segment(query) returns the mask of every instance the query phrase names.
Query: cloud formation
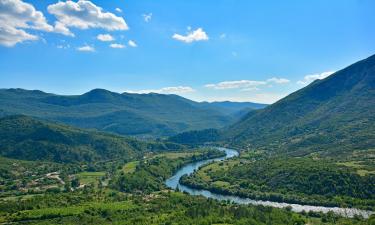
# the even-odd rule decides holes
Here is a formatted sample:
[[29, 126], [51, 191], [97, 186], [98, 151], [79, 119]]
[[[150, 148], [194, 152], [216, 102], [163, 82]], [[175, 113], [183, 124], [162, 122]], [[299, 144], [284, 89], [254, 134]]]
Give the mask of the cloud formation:
[[110, 47], [113, 48], [121, 49], [127, 47], [125, 45], [116, 43], [114, 43], [110, 44]]
[[70, 0], [64, 2], [60, 1], [54, 4], [48, 5], [48, 12], [53, 15], [57, 18], [56, 27], [58, 23], [61, 30], [65, 30], [65, 33], [71, 33], [68, 27], [74, 27], [79, 29], [100, 28], [111, 31], [116, 30], [128, 30], [128, 27], [124, 19], [113, 14], [109, 12], [104, 12], [102, 8], [96, 5], [90, 1], [84, 0], [79, 0], [78, 2], [74, 2]]
[[147, 22], [151, 21], [152, 17], [152, 13], [147, 13], [149, 14], [143, 14], [142, 16], [145, 22]]
[[78, 51], [87, 52], [95, 52], [95, 48], [91, 46], [87, 45], [82, 46], [77, 48]]
[[129, 39], [128, 44], [130, 47], [135, 47], [133, 48], [137, 47], [137, 45], [135, 41], [131, 40], [130, 41]]
[[225, 81], [214, 84], [206, 84], [205, 87], [214, 89], [218, 90], [227, 89], [231, 89], [248, 88], [255, 87], [257, 86], [266, 84], [266, 82], [264, 81], [243, 80], [242, 80], [237, 80], [239, 81]]
[[38, 40], [38, 36], [29, 33], [24, 29], [33, 30], [38, 30], [43, 31], [50, 32], [54, 31], [54, 27], [48, 24], [42, 12], [36, 10], [33, 5], [24, 2], [20, 0], [0, 0], [0, 44], [7, 47], [11, 47], [15, 45], [24, 41], [31, 41]]
[[191, 43], [197, 41], [205, 41], [209, 40], [209, 38], [205, 31], [201, 28], [199, 28], [193, 31], [189, 31], [187, 35], [183, 35], [175, 33], [172, 37], [173, 39], [187, 43]]
[[125, 92], [131, 93], [144, 94], [150, 93], [169, 94], [177, 94], [190, 93], [195, 91], [194, 89], [188, 86], [176, 86], [174, 87], [166, 87], [159, 89], [149, 89], [134, 91], [129, 90]]
[[290, 82], [288, 79], [282, 78], [273, 77], [264, 81], [246, 80], [225, 81], [214, 84], [206, 84], [205, 87], [217, 90], [234, 89], [241, 89], [241, 91], [252, 91], [259, 90], [259, 87], [264, 85], [271, 84], [285, 84]]
[[273, 78], [267, 79], [267, 83], [283, 84], [289, 83], [291, 81], [289, 80], [284, 78], [280, 78], [274, 77]]
[[319, 74], [312, 74], [304, 76], [303, 80], [301, 80], [297, 81], [297, 84], [304, 85], [306, 85], [317, 79], [323, 79], [329, 76], [334, 73], [336, 72], [334, 71], [325, 71], [327, 72], [323, 72]]
[[98, 36], [97, 34], [97, 39], [104, 42], [107, 42], [115, 40], [114, 37], [109, 34], [99, 34]]

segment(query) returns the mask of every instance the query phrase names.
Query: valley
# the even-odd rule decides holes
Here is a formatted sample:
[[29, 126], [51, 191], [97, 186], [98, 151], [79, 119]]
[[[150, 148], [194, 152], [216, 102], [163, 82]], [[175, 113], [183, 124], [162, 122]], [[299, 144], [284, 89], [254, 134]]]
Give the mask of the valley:
[[0, 0], [0, 225], [375, 225], [375, 0], [316, 0], [306, 1], [286, 0], [280, 1], [218, 0], [212, 1], [190, 0], [133, 0], [117, 1], [95, 0]]

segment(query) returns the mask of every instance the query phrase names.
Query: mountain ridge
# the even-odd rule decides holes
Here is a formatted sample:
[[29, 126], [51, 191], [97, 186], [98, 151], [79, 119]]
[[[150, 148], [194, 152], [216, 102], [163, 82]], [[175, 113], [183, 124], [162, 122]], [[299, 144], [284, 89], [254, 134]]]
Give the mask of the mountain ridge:
[[232, 144], [248, 148], [261, 148], [269, 150], [277, 150], [291, 152], [298, 154], [307, 154], [318, 151], [340, 153], [336, 145], [342, 145], [343, 152], [350, 149], [366, 149], [375, 147], [375, 132], [373, 126], [375, 119], [375, 54], [349, 66], [337, 72], [322, 80], [318, 80], [263, 109], [247, 114], [238, 122], [230, 126], [223, 133], [225, 140]]
[[[94, 89], [81, 95], [59, 95], [36, 90], [18, 89], [0, 89], [0, 115], [22, 114], [52, 121], [60, 122], [83, 128], [94, 128], [99, 130], [111, 132], [123, 135], [134, 135], [144, 137], [157, 137], [170, 136], [185, 131], [198, 129], [219, 128], [230, 124], [237, 120], [239, 116], [230, 114], [236, 109], [229, 110], [225, 108], [212, 105], [205, 103], [195, 102], [177, 95], [168, 95], [152, 93], [148, 94], [116, 93], [103, 89]], [[243, 106], [237, 106], [238, 110], [243, 109]]]
[[181, 149], [182, 146], [164, 142], [143, 142], [136, 139], [98, 131], [81, 129], [66, 125], [48, 122], [22, 115], [12, 115], [0, 118], [0, 155], [5, 157], [17, 159], [28, 160], [47, 161], [63, 163], [90, 162], [96, 162], [115, 159], [136, 157], [146, 151], [151, 151]]

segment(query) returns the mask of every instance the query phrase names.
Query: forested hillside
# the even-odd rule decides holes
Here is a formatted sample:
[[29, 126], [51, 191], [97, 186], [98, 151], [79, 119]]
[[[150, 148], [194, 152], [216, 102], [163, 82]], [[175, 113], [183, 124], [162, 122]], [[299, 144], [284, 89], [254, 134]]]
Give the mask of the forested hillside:
[[147, 94], [114, 93], [103, 89], [95, 89], [82, 95], [66, 96], [51, 94], [36, 90], [12, 89], [0, 89], [0, 116], [14, 114], [22, 114], [60, 122], [84, 128], [94, 128], [99, 130], [112, 132], [125, 135], [135, 135], [149, 137], [156, 137], [173, 135], [185, 131], [197, 129], [215, 128], [219, 128], [229, 124], [239, 119], [240, 115], [232, 114], [238, 111], [243, 110], [250, 105], [254, 105], [254, 109], [264, 105], [249, 103], [225, 103], [224, 107], [217, 103], [200, 103], [192, 101], [176, 95], [167, 95], [151, 93]]
[[0, 155], [11, 158], [27, 160], [50, 161], [63, 163], [80, 162], [90, 162], [133, 157], [140, 155], [147, 151], [177, 150], [182, 146], [167, 143], [145, 142], [138, 141], [132, 138], [128, 138], [101, 132], [84, 130], [68, 126], [38, 120], [25, 116], [7, 116], [0, 119]]
[[251, 112], [240, 121], [223, 130], [224, 140], [232, 145], [250, 149], [276, 150], [296, 155], [304, 155], [314, 152], [328, 153], [332, 155], [343, 154], [348, 151], [372, 149], [375, 147], [375, 56], [374, 55], [337, 72], [322, 80], [317, 80], [306, 87], [261, 110]]

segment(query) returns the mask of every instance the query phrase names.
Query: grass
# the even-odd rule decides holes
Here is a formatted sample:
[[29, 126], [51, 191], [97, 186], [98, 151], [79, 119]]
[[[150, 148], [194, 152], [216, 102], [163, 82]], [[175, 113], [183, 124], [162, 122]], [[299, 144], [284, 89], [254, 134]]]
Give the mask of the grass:
[[361, 161], [350, 161], [346, 162], [340, 162], [336, 164], [341, 165], [355, 169], [358, 175], [362, 176], [366, 176], [368, 174], [375, 174], [375, 170], [364, 169], [369, 167], [366, 167], [366, 165], [363, 165]]
[[136, 167], [139, 163], [139, 161], [131, 161], [133, 162], [129, 162], [124, 165], [122, 169], [123, 170], [125, 174], [132, 173], [135, 171]]
[[164, 153], [153, 156], [156, 157], [165, 157], [169, 159], [175, 159], [183, 157], [189, 157], [195, 155], [199, 155], [202, 153], [198, 152], [167, 152], [169, 153]]
[[186, 157], [194, 155], [195, 153], [182, 152], [180, 153], [164, 153], [156, 155], [155, 157], [165, 157], [169, 159], [176, 159], [182, 157]]
[[371, 171], [363, 169], [359, 169], [358, 171], [357, 169], [357, 174], [361, 176], [366, 176], [367, 174], [371, 174], [375, 175], [375, 171]]
[[[224, 162], [218, 162], [212, 163], [202, 167], [197, 173], [198, 176], [203, 180], [207, 182], [209, 182], [212, 180], [210, 176], [209, 177], [208, 172], [224, 171], [229, 169], [229, 168], [237, 165], [241, 162], [238, 160], [228, 160]], [[230, 184], [226, 182], [217, 181], [218, 183], [216, 184], [220, 186], [224, 185], [226, 186]]]
[[82, 172], [82, 173], [75, 174], [79, 180], [81, 184], [96, 184], [99, 180], [101, 177], [105, 176], [105, 172]]
[[88, 203], [81, 205], [76, 206], [60, 207], [44, 208], [42, 209], [26, 210], [18, 212], [17, 215], [13, 215], [13, 220], [19, 221], [26, 220], [38, 219], [43, 218], [51, 218], [56, 217], [67, 216], [78, 215], [83, 213], [87, 210], [93, 210], [93, 209], [117, 211], [118, 210], [126, 210], [131, 209], [137, 207], [130, 201], [124, 201], [122, 202], [115, 202], [107, 203], [99, 202], [101, 203], [95, 202]]
[[229, 182], [221, 181], [217, 181], [213, 182], [213, 185], [220, 188], [221, 187], [229, 187], [230, 185], [230, 183]]
[[0, 198], [0, 201], [20, 201], [30, 199], [34, 197], [40, 195], [44, 195], [42, 194], [26, 194], [24, 195], [12, 196]]

